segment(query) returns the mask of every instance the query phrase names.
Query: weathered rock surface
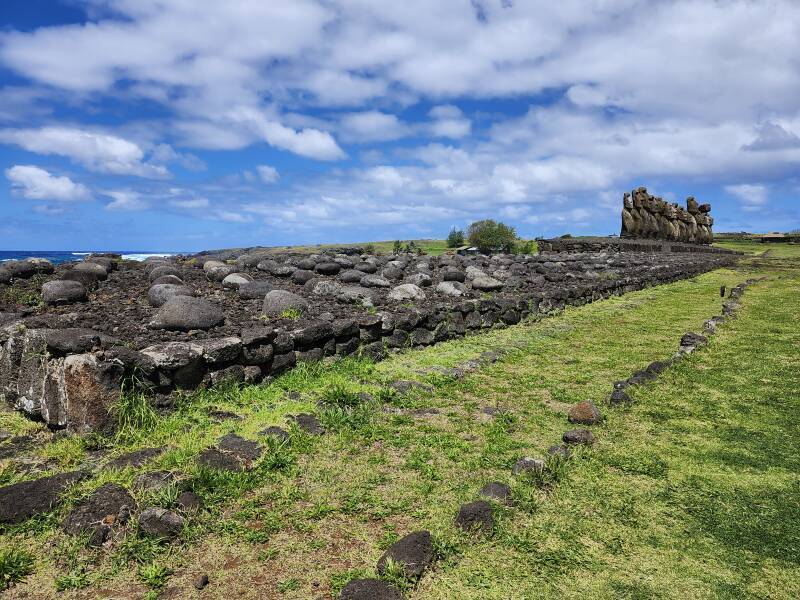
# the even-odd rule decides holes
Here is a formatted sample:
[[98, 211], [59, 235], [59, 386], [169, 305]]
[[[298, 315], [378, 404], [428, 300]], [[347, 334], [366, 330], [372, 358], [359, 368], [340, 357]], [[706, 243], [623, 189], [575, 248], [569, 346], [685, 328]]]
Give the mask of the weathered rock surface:
[[88, 497], [78, 502], [64, 520], [63, 527], [65, 532], [74, 535], [90, 532], [90, 544], [97, 546], [104, 542], [114, 525], [126, 523], [128, 517], [136, 508], [135, 500], [125, 488], [113, 483], [107, 483], [96, 490]]
[[263, 313], [268, 316], [277, 317], [281, 316], [286, 311], [297, 311], [304, 314], [309, 308], [309, 304], [304, 298], [286, 290], [273, 290], [266, 294], [263, 304]]
[[595, 404], [590, 401], [582, 401], [572, 406], [569, 411], [568, 416], [569, 423], [592, 425], [600, 422], [602, 418], [600, 411]]
[[351, 581], [343, 588], [339, 597], [340, 600], [403, 600], [403, 595], [397, 588], [384, 581], [375, 579], [358, 579]]
[[183, 331], [198, 330], [206, 330], [221, 324], [224, 320], [224, 314], [219, 307], [204, 299], [185, 296], [174, 296], [165, 303], [150, 324], [150, 328]]
[[148, 291], [148, 301], [151, 306], [156, 307], [161, 307], [170, 299], [177, 296], [194, 296], [193, 290], [183, 285], [178, 285], [170, 283], [156, 283]]
[[584, 429], [575, 429], [567, 431], [563, 434], [562, 439], [565, 444], [576, 445], [590, 445], [594, 443], [595, 439], [591, 431]]
[[494, 518], [492, 506], [487, 501], [476, 501], [461, 505], [455, 523], [458, 528], [466, 532], [476, 533], [483, 535], [491, 535], [494, 531]]
[[385, 574], [387, 562], [391, 560], [401, 566], [406, 576], [410, 579], [416, 579], [422, 576], [425, 569], [433, 562], [435, 555], [430, 532], [426, 531], [419, 531], [408, 534], [393, 544], [386, 550], [377, 563], [377, 569], [380, 574]]
[[492, 482], [487, 484], [479, 491], [479, 495], [485, 498], [504, 504], [510, 504], [512, 500], [512, 492], [509, 486], [500, 482]]
[[68, 304], [83, 301], [87, 299], [87, 291], [83, 284], [77, 281], [61, 280], [56, 280], [43, 283], [41, 290], [42, 300], [49, 304]]
[[142, 511], [139, 517], [139, 529], [144, 533], [155, 537], [166, 538], [173, 538], [178, 536], [182, 530], [184, 522], [183, 517], [169, 510], [159, 507], [148, 507]]
[[0, 523], [14, 524], [22, 522], [34, 516], [48, 512], [54, 508], [67, 488], [77, 482], [85, 476], [84, 472], [75, 471], [50, 476], [30, 481], [21, 482], [0, 487]]

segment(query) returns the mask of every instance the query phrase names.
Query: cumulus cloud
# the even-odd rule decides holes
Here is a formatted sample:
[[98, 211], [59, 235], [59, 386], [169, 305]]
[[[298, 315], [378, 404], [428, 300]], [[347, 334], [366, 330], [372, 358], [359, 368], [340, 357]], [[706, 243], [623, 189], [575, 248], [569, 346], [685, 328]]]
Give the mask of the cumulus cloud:
[[344, 139], [354, 142], [374, 142], [395, 140], [411, 135], [411, 128], [395, 115], [372, 110], [363, 112], [346, 114], [341, 117], [339, 125], [341, 133]]
[[38, 129], [12, 129], [0, 130], [0, 142], [16, 144], [24, 149], [38, 154], [63, 156], [93, 171], [122, 175], [135, 175], [145, 177], [166, 177], [169, 173], [164, 166], [144, 163], [144, 150], [135, 143], [120, 137], [73, 128], [61, 127], [43, 127]]
[[[296, 183], [258, 174], [262, 182], [275, 183], [281, 199], [270, 207], [273, 213], [305, 227], [337, 221], [336, 215], [360, 215], [379, 223], [413, 223], [422, 218], [468, 218], [496, 209], [530, 222], [570, 212], [545, 210], [545, 204], [558, 201], [594, 215], [610, 215], [608, 193], [634, 181], [700, 180], [720, 188], [729, 181], [758, 181], [763, 188], [795, 173], [800, 165], [800, 115], [797, 108], [800, 4], [787, 0], [769, 2], [694, 0], [654, 3], [633, 0], [538, 2], [415, 0], [392, 4], [347, 0], [299, 0], [284, 3], [241, 0], [205, 4], [200, 14], [192, 0], [87, 0], [96, 10], [90, 23], [0, 33], [0, 62], [32, 82], [40, 106], [42, 89], [81, 107], [91, 98], [152, 102], [164, 110], [166, 144], [132, 142], [138, 135], [84, 132], [81, 128], [5, 129], [0, 138], [35, 152], [57, 154], [97, 172], [162, 177], [172, 163], [190, 168], [184, 147], [232, 151], [261, 143], [314, 160], [335, 161], [348, 157], [340, 143], [381, 145], [368, 153], [353, 150], [361, 163], [325, 167]], [[230, 220], [260, 214], [256, 173], [237, 176], [241, 203], [252, 208], [231, 210]], [[766, 194], [742, 189], [749, 208]], [[571, 214], [584, 223], [585, 213]]]
[[139, 192], [132, 190], [110, 190], [102, 193], [106, 196], [112, 198], [112, 202], [108, 203], [105, 208], [111, 211], [137, 211], [144, 210], [150, 207], [149, 203]]
[[744, 211], [754, 211], [758, 210], [768, 203], [768, 189], [765, 185], [759, 184], [736, 184], [725, 186], [725, 191], [736, 198], [740, 203]]
[[277, 182], [280, 178], [278, 171], [274, 167], [267, 165], [258, 165], [256, 169], [261, 180], [263, 182], [268, 184]]
[[11, 183], [12, 191], [30, 200], [71, 201], [86, 200], [91, 197], [90, 191], [83, 185], [72, 181], [69, 177], [53, 175], [45, 169], [30, 165], [15, 165], [5, 171], [5, 175]]
[[757, 137], [750, 143], [743, 146], [743, 150], [759, 151], [781, 150], [785, 149], [800, 148], [800, 138], [794, 133], [789, 131], [779, 124], [770, 122], [766, 122], [757, 127]]

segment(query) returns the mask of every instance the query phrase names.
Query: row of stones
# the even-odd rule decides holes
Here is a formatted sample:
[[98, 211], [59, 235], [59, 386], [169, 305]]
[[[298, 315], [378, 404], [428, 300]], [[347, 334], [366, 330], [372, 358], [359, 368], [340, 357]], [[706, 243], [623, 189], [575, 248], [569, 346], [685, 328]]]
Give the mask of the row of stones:
[[[358, 352], [375, 359], [382, 359], [388, 350], [428, 345], [498, 324], [512, 325], [529, 316], [561, 309], [566, 305], [579, 305], [613, 295], [697, 274], [716, 265], [692, 262], [664, 272], [649, 270], [647, 276], [617, 280], [598, 280], [586, 285], [560, 288], [544, 294], [520, 294], [514, 299], [503, 298], [459, 301], [439, 308], [398, 309], [355, 319], [337, 319], [329, 313], [289, 331], [262, 326], [243, 329], [239, 336], [186, 342], [171, 342], [150, 346], [139, 352], [131, 350], [115, 339], [88, 329], [43, 330], [22, 328], [13, 324], [0, 329], [0, 394], [17, 408], [55, 428], [65, 427], [78, 431], [100, 430], [109, 425], [109, 410], [117, 400], [121, 381], [134, 371], [145, 378], [160, 393], [166, 395], [173, 389], [191, 389], [201, 385], [212, 385], [224, 379], [253, 382], [293, 367], [298, 361], [315, 360], [334, 355], [345, 356]], [[271, 310], [284, 310], [293, 304], [280, 301]], [[268, 294], [264, 304], [275, 293], [292, 296], [290, 292], [274, 290]], [[186, 307], [177, 304], [173, 307], [180, 314], [187, 314]], [[175, 276], [161, 273], [159, 277]]]
[[[407, 535], [388, 548], [377, 564], [378, 574], [384, 575], [389, 560], [400, 566], [407, 580], [417, 581], [436, 557], [429, 531], [417, 531]], [[692, 353], [699, 347], [707, 343], [707, 336], [690, 332], [682, 336], [678, 352], [670, 361], [654, 362], [645, 369], [636, 372], [627, 380], [615, 383], [609, 403], [613, 405], [632, 401], [624, 389], [653, 380], [675, 360]], [[488, 536], [492, 535], [494, 528], [493, 506], [484, 499], [462, 504], [455, 519], [455, 525], [464, 531]], [[394, 586], [380, 579], [359, 579], [351, 582], [343, 589], [339, 600], [402, 600], [402, 593]], [[562, 444], [551, 446], [548, 450], [549, 455], [569, 459], [571, 452], [570, 447], [578, 445], [589, 446], [594, 445], [595, 437], [588, 428], [566, 430], [562, 437]], [[749, 280], [731, 289], [729, 300], [723, 303], [723, 315], [713, 317], [705, 322], [704, 328], [708, 335], [715, 333], [717, 328], [726, 318], [734, 315], [739, 306], [738, 301], [747, 287], [757, 280]], [[583, 401], [572, 406], [568, 413], [569, 423], [595, 426], [602, 420], [601, 412], [592, 401]], [[512, 504], [512, 490], [507, 484], [495, 481], [487, 484], [479, 491], [479, 495], [489, 500], [505, 504]], [[528, 474], [534, 477], [540, 476], [547, 468], [547, 461], [540, 458], [522, 457], [513, 466], [513, 475]], [[720, 292], [724, 297], [724, 287]]]

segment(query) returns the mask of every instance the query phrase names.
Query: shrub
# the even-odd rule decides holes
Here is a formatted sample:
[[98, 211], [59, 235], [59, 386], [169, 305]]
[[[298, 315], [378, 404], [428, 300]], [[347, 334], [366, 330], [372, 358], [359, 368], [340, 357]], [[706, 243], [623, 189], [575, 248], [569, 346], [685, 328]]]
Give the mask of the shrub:
[[468, 240], [470, 245], [477, 247], [480, 251], [485, 253], [494, 252], [510, 252], [515, 244], [516, 237], [514, 228], [503, 223], [488, 219], [475, 222], [470, 225], [468, 229]]
[[402, 252], [402, 242], [399, 240], [395, 240], [393, 246], [393, 254], [398, 254]]
[[447, 238], [447, 248], [455, 248], [463, 246], [465, 242], [465, 236], [463, 231], [453, 226]]

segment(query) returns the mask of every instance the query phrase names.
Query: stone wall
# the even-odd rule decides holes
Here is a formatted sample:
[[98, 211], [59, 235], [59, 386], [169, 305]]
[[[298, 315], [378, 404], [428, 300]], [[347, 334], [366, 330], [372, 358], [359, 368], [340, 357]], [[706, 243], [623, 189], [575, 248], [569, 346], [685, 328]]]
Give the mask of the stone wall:
[[623, 195], [623, 201], [621, 237], [628, 238], [657, 239], [710, 245], [713, 241], [713, 219], [710, 215], [711, 204], [700, 204], [691, 196], [687, 198], [685, 209], [674, 203], [670, 203], [649, 194], [644, 186]]
[[567, 237], [569, 238], [538, 239], [537, 243], [540, 250], [547, 252], [631, 252], [654, 253], [690, 253], [717, 254], [742, 254], [735, 251], [706, 245], [660, 240], [622, 238], [614, 237]]
[[[524, 319], [635, 290], [689, 277], [736, 262], [735, 254], [711, 252], [610, 253], [606, 252], [546, 253], [533, 256], [420, 257], [414, 256], [275, 255], [242, 250], [222, 261], [214, 257], [187, 257], [134, 264], [107, 258], [88, 264], [105, 264], [104, 278], [77, 300], [56, 300], [42, 309], [16, 312], [9, 306], [0, 312], [0, 395], [15, 408], [54, 427], [83, 432], [103, 430], [113, 427], [113, 410], [124, 380], [133, 377], [150, 387], [154, 402], [168, 407], [173, 391], [213, 385], [222, 381], [257, 382], [290, 369], [299, 362], [359, 353], [379, 360], [391, 351], [431, 344], [497, 326], [514, 325]], [[42, 288], [80, 279], [90, 288], [93, 281], [82, 274], [101, 271], [81, 264], [57, 268]], [[165, 285], [184, 289], [178, 295], [162, 298]]]

